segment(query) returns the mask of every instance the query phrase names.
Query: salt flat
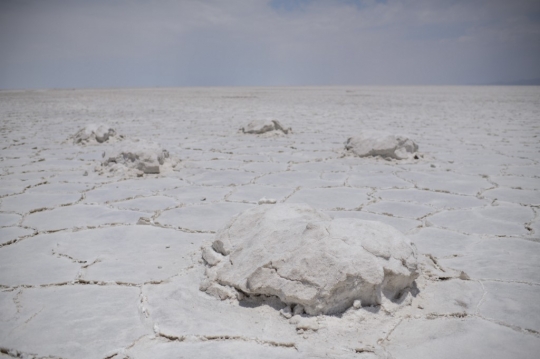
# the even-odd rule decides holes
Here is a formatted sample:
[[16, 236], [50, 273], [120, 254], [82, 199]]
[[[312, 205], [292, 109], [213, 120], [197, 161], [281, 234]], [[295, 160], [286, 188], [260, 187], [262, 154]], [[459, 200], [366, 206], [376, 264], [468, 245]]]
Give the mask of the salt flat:
[[[103, 358], [376, 358], [537, 358], [540, 347], [540, 87], [316, 87], [310, 88], [210, 88], [85, 90], [0, 91], [0, 357]], [[200, 251], [234, 214], [257, 206], [263, 196], [281, 203], [306, 203], [336, 218], [357, 218], [380, 221], [399, 229], [416, 244], [420, 256], [440, 269], [463, 271], [468, 277], [421, 276], [417, 281], [419, 292], [406, 307], [397, 310], [375, 307], [352, 309], [340, 315], [318, 315], [314, 320], [318, 329], [298, 328], [280, 314], [280, 302], [270, 299], [257, 303], [219, 300], [198, 289], [206, 270]], [[90, 123], [106, 123], [127, 138], [156, 142], [181, 161], [174, 168], [159, 174], [145, 174], [140, 177], [95, 171], [110, 143], [79, 145], [65, 140]], [[419, 146], [424, 158], [408, 161], [352, 156], [343, 149], [347, 138], [364, 129], [408, 134]], [[245, 134], [238, 130], [251, 120], [276, 119], [293, 133], [272, 136]]]

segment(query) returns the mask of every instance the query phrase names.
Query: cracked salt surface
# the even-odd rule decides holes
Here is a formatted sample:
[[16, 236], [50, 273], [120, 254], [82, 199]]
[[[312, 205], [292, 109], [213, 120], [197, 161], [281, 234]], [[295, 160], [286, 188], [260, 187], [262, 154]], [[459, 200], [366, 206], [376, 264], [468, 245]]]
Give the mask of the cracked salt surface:
[[[1, 92], [0, 101], [0, 357], [109, 358], [275, 357], [292, 358], [455, 358], [535, 358], [540, 350], [540, 313], [536, 304], [540, 299], [540, 171], [537, 115], [540, 104], [540, 89], [532, 87], [369, 88], [263, 89], [258, 88], [102, 90]], [[425, 274], [416, 279], [418, 293], [401, 306], [353, 307], [341, 314], [287, 319], [280, 312], [284, 305], [274, 297], [222, 302], [198, 290], [205, 273], [200, 247], [214, 241], [214, 235], [233, 215], [256, 206], [263, 197], [282, 203], [305, 202], [333, 217], [381, 221], [398, 229], [416, 244]], [[159, 143], [181, 162], [169, 171], [131, 179], [95, 173], [103, 152], [113, 148], [111, 141], [81, 146], [64, 141], [88, 124], [105, 120], [124, 137]], [[414, 161], [353, 156], [343, 153], [346, 139], [366, 129], [411, 135], [425, 157]], [[295, 131], [281, 136], [251, 135], [237, 132], [253, 119], [254, 112], [258, 118], [277, 118]], [[471, 280], [458, 279], [463, 270]], [[428, 254], [437, 260], [429, 265]]]

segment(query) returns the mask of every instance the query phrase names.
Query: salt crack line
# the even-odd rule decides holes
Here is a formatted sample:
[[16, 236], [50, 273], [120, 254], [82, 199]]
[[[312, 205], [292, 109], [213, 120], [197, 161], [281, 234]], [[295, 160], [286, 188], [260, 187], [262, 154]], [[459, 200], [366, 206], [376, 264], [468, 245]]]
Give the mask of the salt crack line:
[[297, 186], [292, 192], [293, 193], [291, 193], [284, 198], [281, 202], [284, 203], [297, 192], [302, 188], [301, 186]]
[[95, 280], [77, 279], [73, 281], [69, 281], [56, 283], [51, 283], [35, 285], [23, 284], [18, 285], [14, 286], [9, 286], [0, 284], [0, 289], [6, 292], [10, 292], [14, 291], [18, 289], [27, 289], [46, 288], [50, 287], [73, 286], [87, 285], [102, 286], [112, 286], [135, 287], [140, 287], [146, 285], [153, 285], [160, 284], [168, 282], [170, 278], [175, 277], [174, 276], [161, 280], [153, 280], [140, 283], [135, 283], [119, 281], [105, 281]]
[[480, 308], [484, 302], [487, 294], [487, 291], [484, 285], [481, 280], [477, 280], [480, 285], [481, 285], [483, 292], [483, 294], [477, 305], [475, 314], [478, 315], [480, 315]]
[[[81, 264], [85, 264], [88, 262], [85, 260], [80, 260], [66, 254], [57, 252], [53, 249], [51, 250], [52, 254], [58, 258], [65, 258], [70, 260], [74, 263]], [[83, 268], [85, 268], [84, 266]]]
[[517, 332], [529, 335], [531, 335], [537, 338], [540, 338], [540, 332], [537, 331], [532, 329], [526, 328], [496, 320], [491, 318], [485, 317], [481, 315], [474, 315], [474, 317], [490, 322], [494, 324], [502, 326], [513, 330]]
[[214, 234], [217, 232], [215, 231], [195, 230], [187, 228], [180, 227], [178, 226], [174, 226], [163, 224], [160, 223], [154, 220], [154, 222], [142, 223], [138, 223], [138, 225], [150, 225], [166, 229], [170, 229], [179, 231], [187, 233], [198, 234]]
[[511, 283], [524, 284], [534, 286], [540, 286], [540, 283], [523, 281], [513, 280], [506, 280], [490, 278], [479, 278], [478, 281], [485, 282], [494, 282], [507, 283]]
[[[31, 234], [19, 237], [15, 239], [9, 241], [2, 244], [0, 244], [0, 248], [7, 246], [12, 245], [21, 241], [25, 239], [33, 237], [38, 235], [39, 233], [37, 230], [36, 232], [35, 229], [29, 228], [35, 231], [35, 232]], [[28, 227], [24, 227], [18, 226], [22, 228], [26, 228]]]
[[277, 347], [293, 348], [298, 351], [298, 349], [295, 342], [276, 342], [278, 341], [260, 339], [255, 337], [247, 337], [236, 335], [183, 335], [179, 336], [168, 334], [158, 331], [157, 336], [158, 337], [164, 338], [170, 341], [183, 342], [195, 342], [218, 341], [236, 341], [251, 342], [263, 345], [267, 345]]
[[0, 347], [0, 353], [1, 353], [14, 358], [35, 359], [63, 359], [65, 358], [50, 355], [44, 356], [32, 353], [23, 352], [15, 349], [11, 349], [6, 347]]

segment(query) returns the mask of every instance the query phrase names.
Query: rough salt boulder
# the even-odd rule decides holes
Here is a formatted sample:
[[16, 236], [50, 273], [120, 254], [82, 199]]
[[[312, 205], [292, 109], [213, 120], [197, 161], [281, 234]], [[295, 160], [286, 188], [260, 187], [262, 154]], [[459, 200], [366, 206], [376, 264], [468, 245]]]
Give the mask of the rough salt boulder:
[[212, 245], [203, 247], [203, 257], [208, 266], [205, 279], [201, 284], [201, 290], [220, 298], [250, 296], [258, 294], [276, 296], [285, 304], [303, 309], [310, 315], [339, 313], [354, 305], [379, 305], [383, 300], [398, 301], [404, 297], [418, 275], [416, 249], [400, 231], [382, 223], [351, 218], [333, 219], [327, 215], [305, 204], [260, 205], [235, 216], [223, 229], [218, 232]]
[[284, 134], [288, 134], [292, 129], [290, 128], [286, 129], [286, 128], [282, 126], [280, 122], [276, 120], [253, 120], [246, 126], [240, 129], [243, 133], [252, 134], [261, 134], [274, 131], [280, 131]]
[[395, 135], [389, 133], [377, 131], [363, 131], [354, 137], [350, 137], [345, 144], [345, 149], [360, 157], [373, 156], [380, 156], [384, 158], [405, 159], [412, 157], [418, 150], [418, 145], [413, 141], [405, 136]]
[[102, 143], [107, 142], [116, 142], [122, 139], [122, 136], [116, 134], [116, 131], [111, 127], [105, 124], [89, 124], [69, 138], [68, 140], [72, 140], [74, 144], [81, 144], [81, 145]]
[[104, 172], [114, 172], [112, 173], [122, 172], [127, 175], [134, 174], [138, 175], [147, 174], [157, 174], [162, 173], [165, 168], [173, 168], [179, 161], [171, 157], [168, 151], [162, 148], [159, 144], [136, 139], [122, 142], [121, 145], [113, 147], [103, 153], [103, 159], [100, 170]]

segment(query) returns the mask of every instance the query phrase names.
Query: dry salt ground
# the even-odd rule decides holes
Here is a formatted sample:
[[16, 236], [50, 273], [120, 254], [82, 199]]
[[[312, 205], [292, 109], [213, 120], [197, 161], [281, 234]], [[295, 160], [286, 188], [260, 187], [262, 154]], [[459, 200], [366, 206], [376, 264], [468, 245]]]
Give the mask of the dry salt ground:
[[[263, 88], [0, 91], [0, 358], [537, 358], [540, 351], [540, 102], [539, 87], [364, 87], [356, 88]], [[417, 248], [419, 261], [425, 261], [415, 294], [399, 307], [354, 305], [341, 314], [312, 316], [288, 312], [280, 301], [270, 296], [252, 300], [220, 300], [199, 289], [208, 269], [200, 253], [235, 214], [257, 207], [260, 203], [305, 203], [335, 219], [352, 218], [383, 222], [401, 231]], [[74, 144], [65, 140], [87, 125], [104, 122], [127, 139], [137, 139], [158, 144], [180, 162], [153, 175], [96, 171], [111, 143]], [[407, 135], [419, 145], [420, 159], [401, 160], [354, 156], [343, 149], [348, 138], [365, 129]], [[247, 135], [238, 130], [254, 120], [274, 119], [294, 130], [285, 136]]]

